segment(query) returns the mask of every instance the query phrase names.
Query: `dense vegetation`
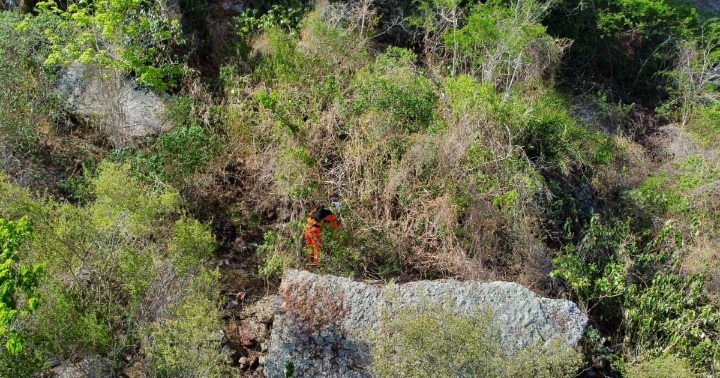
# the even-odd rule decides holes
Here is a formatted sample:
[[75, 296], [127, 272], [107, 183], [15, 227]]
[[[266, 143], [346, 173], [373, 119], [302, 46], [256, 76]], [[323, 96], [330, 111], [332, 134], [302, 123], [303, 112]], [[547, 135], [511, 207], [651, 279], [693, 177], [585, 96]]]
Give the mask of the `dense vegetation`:
[[[0, 377], [38, 376], [59, 361], [84, 362], [104, 376], [219, 377], [238, 373], [227, 361], [215, 331], [223, 327], [221, 290], [237, 289], [237, 282], [272, 290], [284, 268], [304, 266], [302, 232], [306, 213], [318, 204], [341, 201], [341, 228], [327, 236], [319, 272], [383, 279], [457, 278], [514, 280], [548, 296], [572, 298], [590, 317], [580, 369], [569, 360], [547, 368], [547, 376], [593, 372], [607, 376], [646, 377], [716, 376], [720, 374], [720, 158], [720, 25], [709, 10], [681, 0], [450, 0], [246, 1], [238, 14], [213, 1], [51, 0], [42, 2], [20, 1], [17, 7], [0, 12], [0, 136]], [[127, 140], [118, 138], [119, 105], [85, 117], [70, 105], [59, 85], [79, 66], [107, 97], [124, 81], [164, 98], [166, 130]], [[439, 319], [402, 313], [395, 327], [417, 336], [402, 366], [425, 369], [411, 362], [429, 340], [416, 330], [437, 328]], [[471, 319], [459, 319], [449, 327], [450, 339], [486, 330]], [[468, 355], [456, 355], [452, 361], [467, 369], [490, 369], [505, 377], [500, 365], [475, 366]], [[223, 259], [253, 269], [242, 278], [218, 267]], [[489, 342], [464, 348], [486, 355], [499, 346]], [[396, 367], [377, 362], [377, 369], [397, 375]]]

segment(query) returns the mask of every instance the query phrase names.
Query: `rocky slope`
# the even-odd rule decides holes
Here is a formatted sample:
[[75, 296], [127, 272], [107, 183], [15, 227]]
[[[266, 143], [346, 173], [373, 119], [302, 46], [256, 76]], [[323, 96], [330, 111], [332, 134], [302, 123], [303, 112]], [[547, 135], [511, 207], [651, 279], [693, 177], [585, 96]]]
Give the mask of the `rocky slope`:
[[286, 364], [291, 361], [295, 369], [294, 377], [370, 377], [368, 370], [370, 355], [369, 334], [379, 326], [382, 314], [391, 314], [402, 306], [427, 301], [444, 306], [453, 306], [456, 314], [470, 315], [484, 309], [494, 312], [493, 325], [500, 331], [503, 347], [510, 355], [524, 346], [560, 341], [569, 346], [576, 346], [584, 331], [588, 319], [573, 302], [564, 300], [543, 298], [518, 284], [507, 282], [461, 282], [452, 280], [423, 281], [397, 285], [374, 286], [335, 276], [321, 276], [304, 271], [288, 270], [283, 276], [265, 370], [266, 377], [283, 377]]

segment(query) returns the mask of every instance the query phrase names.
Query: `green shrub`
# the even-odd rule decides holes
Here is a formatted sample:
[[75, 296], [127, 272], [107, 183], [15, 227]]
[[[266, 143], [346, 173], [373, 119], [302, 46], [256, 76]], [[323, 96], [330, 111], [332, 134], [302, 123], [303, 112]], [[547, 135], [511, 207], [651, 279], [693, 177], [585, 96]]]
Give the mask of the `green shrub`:
[[25, 347], [25, 337], [17, 328], [20, 318], [28, 315], [36, 309], [41, 300], [37, 295], [37, 289], [42, 271], [41, 265], [35, 264], [20, 264], [18, 248], [32, 235], [32, 229], [26, 217], [16, 221], [10, 221], [0, 218], [0, 266], [0, 323], [0, 340], [4, 341], [4, 349], [13, 356], [22, 352]]
[[[262, 276], [267, 278], [274, 277], [280, 277], [286, 268], [296, 266], [297, 257], [301, 258], [304, 256], [297, 256], [294, 259], [291, 252], [301, 247], [298, 245], [293, 245], [292, 239], [287, 239], [282, 235], [275, 231], [268, 231], [263, 234], [263, 243], [257, 246], [257, 254], [260, 260], [259, 269], [258, 273]], [[297, 230], [298, 236], [303, 231]]]
[[545, 22], [551, 35], [575, 41], [564, 58], [565, 76], [570, 83], [589, 84], [583, 81], [588, 78], [603, 87], [609, 87], [614, 101], [635, 102], [653, 107], [664, 97], [668, 78], [660, 73], [673, 68], [675, 56], [674, 45], [680, 40], [693, 39], [699, 25], [699, 18], [696, 10], [689, 2], [661, 0], [628, 0], [588, 2], [581, 0], [562, 0], [557, 2]]
[[[215, 243], [208, 226], [190, 218], [182, 211], [177, 191], [168, 187], [160, 188], [152, 187], [132, 177], [129, 166], [106, 163], [100, 165], [97, 176], [90, 180], [94, 199], [81, 206], [52, 202], [34, 202], [30, 196], [4, 182], [0, 182], [5, 191], [0, 196], [0, 214], [26, 213], [36, 226], [36, 235], [24, 249], [22, 264], [41, 263], [46, 266], [44, 279], [38, 290], [43, 300], [35, 313], [22, 322], [30, 352], [27, 357], [28, 367], [40, 368], [42, 361], [93, 358], [106, 359], [115, 374], [127, 367], [126, 355], [141, 361], [150, 376], [159, 376], [161, 370], [172, 376], [202, 376], [203, 372], [216, 372], [221, 370], [223, 355], [216, 350], [219, 341], [212, 339], [212, 335], [219, 327], [217, 304], [218, 283], [216, 275], [207, 273], [204, 266], [214, 251]], [[156, 335], [161, 350], [148, 349], [148, 355], [138, 354], [147, 342], [156, 342], [149, 335]], [[5, 370], [10, 360], [0, 359], [0, 372]], [[173, 348], [172, 341], [182, 340], [182, 350]], [[196, 349], [187, 349], [187, 345], [194, 345]], [[195, 333], [185, 332], [192, 327]]]
[[258, 33], [265, 32], [277, 28], [287, 33], [293, 34], [297, 32], [298, 27], [309, 7], [307, 1], [297, 0], [283, 0], [278, 4], [263, 4], [268, 9], [262, 9], [250, 7], [243, 12], [241, 16], [235, 18], [238, 34], [246, 45], [245, 48], [249, 47], [252, 37]]
[[697, 109], [688, 124], [690, 130], [694, 133], [701, 144], [707, 147], [715, 146], [720, 139], [720, 107], [707, 107], [705, 108]]
[[[589, 165], [598, 146], [608, 138], [591, 133], [569, 114], [569, 104], [561, 95], [554, 93], [546, 93], [539, 101], [524, 105], [521, 98], [519, 103], [511, 103], [507, 106], [518, 108], [505, 110], [509, 116], [519, 115], [518, 120], [514, 124], [514, 135], [513, 142], [520, 145], [530, 159], [538, 165], [540, 169], [556, 167], [563, 173], [567, 173], [572, 166]], [[524, 106], [526, 110], [525, 115], [520, 115]]]
[[594, 217], [581, 242], [576, 247], [567, 247], [566, 254], [553, 260], [555, 268], [551, 275], [562, 279], [569, 284], [590, 315], [607, 326], [622, 332], [623, 342], [642, 355], [659, 356], [669, 352], [688, 359], [698, 366], [715, 369], [719, 352], [717, 336], [720, 329], [720, 310], [708, 299], [704, 283], [706, 278], [700, 275], [683, 274], [679, 271], [680, 253], [686, 242], [678, 229], [669, 224], [656, 236], [649, 240], [642, 234], [634, 234], [629, 220], [614, 226], [605, 225], [598, 217]]
[[191, 124], [178, 126], [158, 138], [156, 143], [146, 150], [142, 150], [135, 147], [117, 151], [113, 157], [115, 161], [129, 163], [141, 178], [151, 181], [158, 179], [162, 181], [178, 182], [190, 176], [199, 171], [221, 152], [221, 138], [196, 123]]
[[149, 234], [158, 221], [171, 214], [179, 211], [179, 195], [175, 190], [167, 189], [154, 193], [139, 181], [130, 175], [130, 165], [104, 164], [100, 167], [98, 177], [91, 182], [96, 199], [89, 207], [93, 217], [93, 224], [103, 231], [112, 231], [121, 224], [125, 232], [140, 236]]
[[544, 65], [552, 66], [553, 61], [557, 59], [561, 51], [553, 39], [545, 33], [545, 28], [540, 22], [548, 8], [548, 3], [533, 0], [527, 1], [509, 1], [496, 0], [476, 4], [462, 24], [462, 28], [452, 31], [445, 35], [446, 49], [452, 49], [456, 45], [462, 59], [459, 63], [453, 62], [453, 66], [460, 66], [460, 72], [476, 76], [484, 83], [495, 85], [507, 96], [517, 83], [543, 78], [546, 74]]
[[143, 368], [144, 372], [150, 376], [161, 378], [217, 378], [226, 377], [222, 367], [228, 356], [220, 349], [223, 342], [222, 337], [218, 337], [217, 331], [222, 328], [216, 288], [219, 280], [217, 272], [201, 271], [185, 292], [182, 299], [171, 307], [169, 316], [149, 326], [149, 334], [142, 351], [148, 359], [149, 364]]
[[266, 47], [267, 51], [260, 51], [266, 54], [262, 57], [258, 66], [253, 72], [253, 76], [269, 84], [301, 84], [306, 77], [302, 74], [311, 68], [310, 67], [314, 62], [299, 51], [298, 46], [298, 37], [284, 32], [278, 28], [273, 28], [265, 33], [268, 46]]
[[[52, 127], [53, 121], [59, 118], [59, 102], [52, 87], [52, 73], [48, 70], [43, 69], [42, 62], [50, 52], [44, 32], [47, 29], [56, 29], [61, 20], [53, 15], [29, 16], [24, 18], [16, 12], [0, 12], [0, 35], [4, 36], [0, 42], [0, 87], [13, 89], [0, 92], [0, 146], [9, 149], [12, 153], [20, 155], [29, 155], [37, 159], [44, 154], [41, 145], [44, 136], [40, 126]], [[66, 38], [61, 28], [58, 32], [58, 38]]]
[[212, 257], [217, 244], [211, 232], [209, 224], [205, 224], [183, 215], [173, 226], [173, 236], [168, 242], [168, 258], [172, 261], [172, 265], [178, 275], [183, 275], [188, 273], [195, 274], [200, 267]]
[[360, 72], [353, 83], [356, 98], [352, 104], [352, 111], [356, 116], [371, 111], [388, 112], [399, 125], [398, 130], [408, 133], [423, 131], [430, 127], [435, 117], [434, 110], [438, 97], [436, 91], [431, 82], [417, 71], [414, 65], [416, 57], [411, 51], [393, 47], [389, 47], [384, 54], [380, 55], [371, 67]]
[[96, 64], [134, 75], [141, 84], [160, 92], [177, 87], [179, 78], [186, 72], [183, 65], [185, 58], [180, 53], [180, 48], [184, 42], [179, 20], [173, 18], [160, 2], [109, 0], [70, 3], [62, 6], [53, 0], [48, 0], [38, 3], [38, 8], [41, 13], [57, 14], [64, 19], [64, 27], [73, 29], [77, 35], [71, 40], [62, 40], [51, 30], [47, 31], [52, 51], [46, 61], [47, 65], [66, 65], [75, 61]]
[[626, 376], [628, 378], [691, 378], [701, 376], [693, 371], [687, 361], [672, 355], [669, 355], [640, 362], [629, 367]]
[[638, 341], [638, 349], [650, 355], [662, 355], [669, 352], [687, 358], [698, 366], [703, 366], [715, 370], [719, 368], [720, 348], [716, 335], [720, 332], [720, 309], [713, 305], [707, 297], [704, 284], [705, 277], [697, 275], [689, 275], [684, 277], [674, 272], [663, 272], [656, 275], [648, 285], [642, 284], [632, 285], [625, 297], [626, 323], [629, 336]]

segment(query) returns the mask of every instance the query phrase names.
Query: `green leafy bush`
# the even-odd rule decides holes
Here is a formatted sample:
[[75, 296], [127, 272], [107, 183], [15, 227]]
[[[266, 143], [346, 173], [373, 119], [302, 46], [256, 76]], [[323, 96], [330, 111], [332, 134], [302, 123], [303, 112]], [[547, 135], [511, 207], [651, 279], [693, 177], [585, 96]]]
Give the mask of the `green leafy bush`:
[[0, 265], [0, 322], [0, 340], [5, 340], [4, 347], [9, 354], [18, 355], [25, 347], [24, 335], [17, 330], [16, 326], [21, 316], [26, 317], [36, 309], [40, 300], [37, 294], [37, 288], [42, 271], [40, 264], [19, 264], [18, 251], [21, 244], [31, 236], [32, 229], [27, 218], [23, 218], [17, 221], [7, 221], [0, 218]]
[[72, 2], [62, 6], [53, 0], [38, 2], [38, 7], [41, 11], [56, 14], [64, 19], [64, 27], [74, 29], [77, 34], [73, 40], [62, 40], [49, 29], [48, 33], [52, 51], [45, 64], [52, 65], [62, 64], [66, 65], [76, 61], [96, 64], [134, 75], [141, 84], [160, 92], [175, 88], [178, 84], [178, 80], [185, 72], [183, 57], [178, 55], [179, 48], [184, 42], [179, 20], [170, 15], [160, 2], [149, 2], [138, 0], [104, 0], [88, 2]]
[[385, 53], [379, 56], [372, 67], [360, 72], [353, 85], [355, 89], [356, 97], [352, 105], [352, 110], [355, 115], [359, 115], [369, 111], [388, 112], [400, 126], [404, 132], [410, 133], [427, 130], [431, 125], [434, 119], [434, 110], [438, 97], [437, 93], [430, 80], [419, 74], [414, 66], [416, 56], [410, 51], [390, 46]]
[[222, 337], [218, 337], [217, 332], [222, 326], [220, 319], [220, 312], [217, 305], [217, 282], [219, 278], [217, 272], [201, 271], [190, 288], [186, 289], [182, 299], [170, 309], [170, 315], [161, 321], [152, 324], [149, 328], [149, 340], [143, 345], [143, 352], [149, 360], [149, 366], [144, 370], [152, 376], [160, 378], [219, 378], [229, 376], [224, 373], [223, 365], [227, 357], [225, 352], [220, 349], [223, 342]]
[[[44, 280], [37, 290], [43, 299], [33, 316], [22, 322], [22, 331], [34, 355], [44, 359], [98, 358], [108, 361], [109, 367], [116, 374], [128, 367], [126, 356], [145, 361], [142, 365], [146, 374], [156, 376], [165, 370], [169, 376], [200, 376], [221, 370], [223, 355], [216, 350], [220, 341], [211, 339], [219, 321], [217, 306], [218, 281], [216, 275], [207, 272], [206, 265], [215, 248], [215, 242], [208, 226], [185, 215], [177, 192], [173, 189], [152, 187], [133, 177], [129, 166], [104, 163], [99, 167], [97, 177], [90, 179], [93, 200], [80, 207], [48, 201], [39, 203], [3, 182], [9, 197], [0, 196], [3, 206], [0, 213], [24, 211], [36, 226], [35, 236], [24, 249], [23, 264], [42, 263], [46, 266]], [[172, 349], [172, 341], [181, 340], [187, 345], [194, 345], [192, 351], [174, 361], [174, 357], [187, 349]], [[138, 354], [140, 350], [147, 350], [147, 355]], [[195, 333], [186, 333], [186, 329], [193, 329]]]
[[[599, 137], [592, 134], [578, 124], [568, 111], [569, 107], [565, 101], [558, 95], [550, 93], [544, 96], [536, 103], [531, 104], [527, 114], [516, 127], [514, 141], [522, 146], [528, 157], [541, 167], [547, 164], [558, 167], [561, 171], [567, 173], [572, 164], [580, 165], [589, 163], [594, 149], [593, 142]], [[521, 108], [522, 104], [512, 103], [508, 106]], [[512, 113], [519, 112], [519, 109], [512, 109]]]
[[590, 315], [620, 332], [619, 336], [640, 355], [661, 356], [669, 352], [688, 359], [698, 366], [717, 370], [718, 347], [717, 332], [720, 328], [720, 309], [708, 299], [704, 284], [705, 276], [694, 274], [684, 275], [678, 269], [680, 261], [680, 251], [685, 242], [681, 232], [669, 224], [654, 239], [648, 240], [642, 235], [634, 235], [629, 220], [616, 226], [605, 225], [598, 217], [594, 217], [583, 240], [575, 248], [569, 247], [564, 255], [553, 260], [555, 268], [551, 275], [562, 279], [569, 284]]
[[545, 78], [546, 73], [545, 69], [553, 63], [562, 51], [561, 45], [557, 44], [545, 31], [545, 27], [540, 22], [552, 2], [532, 1], [503, 1], [499, 0], [479, 3], [472, 7], [471, 13], [464, 21], [461, 29], [450, 31], [445, 37], [445, 44], [449, 47], [456, 46], [462, 57], [460, 64], [453, 62], [453, 66], [459, 66], [462, 73], [467, 73], [480, 78], [482, 82], [497, 85], [507, 96], [517, 83]]
[[629, 367], [626, 376], [630, 378], [691, 378], [700, 376], [693, 371], [686, 360], [677, 357], [673, 355], [669, 355], [640, 362]]
[[[0, 33], [3, 37], [0, 41], [0, 87], [13, 89], [0, 92], [0, 150], [6, 150], [3, 155], [8, 153], [30, 156], [37, 160], [43, 155], [42, 142], [45, 134], [52, 125], [53, 121], [59, 118], [59, 102], [54, 94], [51, 83], [53, 75], [49, 70], [43, 69], [42, 63], [50, 52], [50, 48], [43, 31], [47, 29], [56, 29], [61, 20], [54, 15], [28, 16], [24, 18], [16, 12], [0, 12]], [[62, 39], [68, 37], [63, 29], [59, 29], [57, 38]], [[3, 169], [11, 169], [7, 166]]]
[[698, 366], [704, 366], [716, 371], [719, 367], [720, 349], [717, 338], [712, 336], [720, 331], [720, 310], [709, 301], [705, 292], [704, 277], [699, 275], [682, 276], [672, 272], [664, 272], [655, 276], [649, 285], [637, 284], [630, 287], [625, 299], [627, 329], [630, 336], [637, 340], [641, 351], [651, 355], [662, 355], [668, 352], [688, 358]]
[[545, 21], [550, 33], [555, 36], [575, 40], [564, 60], [565, 76], [568, 82], [586, 86], [582, 81], [588, 78], [599, 86], [610, 89], [614, 101], [634, 102], [654, 107], [663, 98], [668, 81], [661, 73], [673, 69], [675, 56], [674, 45], [680, 40], [693, 39], [699, 25], [699, 17], [694, 7], [687, 2], [660, 0], [630, 0], [587, 2], [580, 0], [562, 0], [557, 2]]
[[217, 155], [220, 149], [220, 138], [198, 124], [192, 124], [188, 126], [179, 126], [159, 137], [156, 143], [150, 147], [147, 151], [134, 148], [118, 151], [113, 158], [117, 161], [130, 163], [135, 171], [142, 177], [149, 180], [158, 179], [165, 181], [176, 182], [188, 177], [199, 171]]

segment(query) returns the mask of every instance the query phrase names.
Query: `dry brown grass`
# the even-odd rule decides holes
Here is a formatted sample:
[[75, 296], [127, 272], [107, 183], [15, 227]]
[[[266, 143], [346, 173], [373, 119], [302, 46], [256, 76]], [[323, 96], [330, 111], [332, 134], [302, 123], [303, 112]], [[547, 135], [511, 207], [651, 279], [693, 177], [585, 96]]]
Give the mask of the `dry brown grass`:
[[594, 176], [593, 186], [601, 197], [608, 198], [614, 193], [639, 187], [647, 178], [650, 173], [657, 167], [657, 163], [651, 159], [644, 147], [627, 137], [616, 136], [612, 138], [617, 147], [614, 152], [614, 159], [611, 165], [604, 167], [600, 167], [599, 172]]
[[692, 245], [691, 245], [683, 259], [682, 266], [683, 271], [694, 274], [704, 274], [706, 278], [705, 286], [708, 294], [715, 304], [720, 305], [720, 239], [716, 237], [706, 236], [702, 236]]
[[[356, 97], [350, 80], [365, 80], [369, 74], [356, 74], [371, 61], [371, 54], [351, 22], [344, 31], [318, 23], [316, 18], [308, 21], [300, 34], [297, 51], [312, 64], [303, 67], [298, 81], [263, 83], [254, 78], [238, 76], [226, 89], [224, 121], [230, 146], [212, 165], [205, 175], [192, 180], [198, 192], [213, 193], [241, 213], [261, 214], [265, 223], [282, 223], [301, 219], [312, 206], [338, 200], [344, 204], [343, 225], [353, 235], [352, 247], [364, 251], [366, 275], [375, 275], [389, 257], [370, 248], [388, 248], [401, 259], [403, 273], [425, 277], [454, 277], [462, 279], [518, 279], [531, 285], [542, 286], [550, 262], [537, 231], [543, 216], [535, 198], [547, 198], [547, 190], [531, 167], [518, 169], [511, 159], [525, 159], [520, 147], [513, 145], [508, 125], [501, 124], [493, 108], [476, 98], [457, 108], [446, 93], [438, 88], [439, 101], [434, 111], [445, 126], [442, 131], [409, 133], [389, 110], [373, 108], [356, 115], [351, 109]], [[258, 103], [257, 94], [278, 92], [285, 117], [300, 128], [295, 134], [278, 124], [278, 116]], [[320, 99], [308, 95], [308, 85], [321, 86], [331, 76], [337, 80], [342, 98]], [[260, 37], [254, 41], [258, 56], [272, 56], [276, 49], [272, 38]], [[468, 166], [468, 152], [473, 145], [480, 146], [492, 157], [474, 166]], [[512, 191], [517, 191], [518, 200], [509, 206], [495, 204], [494, 200]], [[294, 227], [275, 227], [280, 237], [294, 245]], [[344, 13], [313, 15], [341, 24], [337, 17], [351, 17]], [[304, 151], [316, 162], [307, 166], [297, 152]], [[402, 75], [415, 75], [418, 67], [409, 67]], [[312, 185], [316, 187], [305, 196], [297, 193]], [[461, 196], [467, 197], [468, 204], [459, 206]], [[493, 178], [500, 178], [497, 183], [487, 184]], [[543, 72], [549, 67], [538, 67]]]

